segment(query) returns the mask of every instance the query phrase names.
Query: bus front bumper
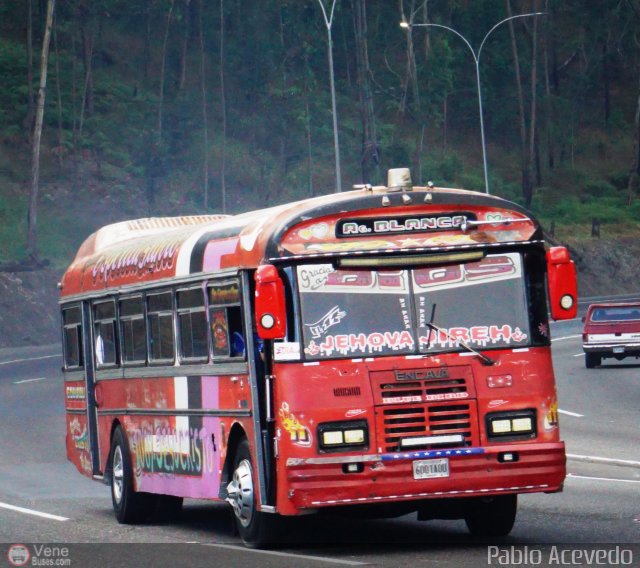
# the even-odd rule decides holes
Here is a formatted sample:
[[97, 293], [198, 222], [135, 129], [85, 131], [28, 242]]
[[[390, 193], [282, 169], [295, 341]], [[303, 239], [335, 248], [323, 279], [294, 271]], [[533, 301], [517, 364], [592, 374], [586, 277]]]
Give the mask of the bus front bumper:
[[566, 459], [564, 442], [554, 443], [503, 444], [486, 447], [408, 452], [393, 454], [373, 454], [341, 456], [337, 454], [312, 458], [289, 458], [286, 462], [287, 486], [286, 503], [279, 499], [278, 510], [284, 514], [295, 514], [304, 510], [336, 506], [464, 497], [485, 496], [510, 493], [560, 492], [566, 473]]

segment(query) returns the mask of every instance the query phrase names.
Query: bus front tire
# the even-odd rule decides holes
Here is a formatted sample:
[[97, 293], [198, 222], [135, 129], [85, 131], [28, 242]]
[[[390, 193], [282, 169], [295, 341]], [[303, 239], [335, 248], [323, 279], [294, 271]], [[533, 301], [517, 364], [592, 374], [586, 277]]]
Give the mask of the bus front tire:
[[265, 548], [276, 543], [279, 531], [279, 519], [277, 515], [258, 511], [256, 505], [256, 476], [252, 461], [248, 440], [244, 437], [239, 444], [233, 461], [232, 478], [227, 487], [227, 501], [232, 505], [235, 523], [239, 534], [246, 546], [253, 548]]
[[508, 535], [511, 531], [514, 525], [517, 512], [517, 494], [509, 494], [491, 497], [470, 499], [466, 505], [465, 514], [465, 522], [470, 533], [475, 536], [484, 537], [500, 537]]
[[122, 426], [118, 426], [114, 432], [111, 447], [111, 492], [114, 511], [118, 522], [124, 524], [135, 524], [147, 519], [153, 511], [156, 504], [154, 499], [156, 496], [148, 493], [136, 492], [133, 485], [133, 471], [129, 445]]

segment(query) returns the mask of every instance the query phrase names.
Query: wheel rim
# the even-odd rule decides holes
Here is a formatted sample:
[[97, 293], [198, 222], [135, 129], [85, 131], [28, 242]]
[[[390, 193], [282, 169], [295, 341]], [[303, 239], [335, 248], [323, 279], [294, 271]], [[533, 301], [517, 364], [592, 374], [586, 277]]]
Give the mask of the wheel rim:
[[113, 462], [112, 487], [114, 498], [118, 504], [122, 499], [124, 483], [124, 476], [123, 457], [121, 448], [118, 444], [114, 449]]
[[254, 509], [254, 491], [251, 465], [249, 461], [245, 459], [239, 462], [233, 474], [233, 478], [227, 487], [228, 496], [227, 500], [232, 506], [236, 517], [242, 525], [244, 527], [248, 526], [252, 520]]

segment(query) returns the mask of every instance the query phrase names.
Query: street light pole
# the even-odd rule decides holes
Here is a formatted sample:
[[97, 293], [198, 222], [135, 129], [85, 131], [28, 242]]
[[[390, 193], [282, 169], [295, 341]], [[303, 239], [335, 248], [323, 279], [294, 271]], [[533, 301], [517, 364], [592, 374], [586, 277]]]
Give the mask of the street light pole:
[[328, 15], [322, 0], [318, 0], [324, 19], [327, 30], [328, 40], [328, 53], [330, 77], [330, 85], [332, 101], [332, 113], [334, 141], [335, 164], [336, 174], [336, 187], [335, 192], [342, 192], [339, 142], [338, 133], [337, 111], [334, 76], [333, 51], [332, 31], [332, 23], [337, 0], [333, 0], [330, 15]]
[[444, 25], [432, 23], [423, 23], [415, 24], [404, 21], [400, 23], [401, 28], [410, 29], [414, 27], [432, 27], [441, 28], [452, 32], [456, 35], [464, 42], [471, 52], [476, 68], [476, 73], [479, 111], [481, 138], [483, 161], [485, 188], [485, 192], [489, 194], [488, 166], [487, 160], [484, 125], [482, 97], [480, 74], [480, 58], [482, 50], [487, 39], [494, 30], [502, 24], [513, 19], [531, 16], [543, 15], [546, 12], [536, 12], [534, 13], [520, 14], [503, 19], [494, 25], [487, 33], [484, 37], [476, 53], [469, 41], [460, 33], [454, 29]]

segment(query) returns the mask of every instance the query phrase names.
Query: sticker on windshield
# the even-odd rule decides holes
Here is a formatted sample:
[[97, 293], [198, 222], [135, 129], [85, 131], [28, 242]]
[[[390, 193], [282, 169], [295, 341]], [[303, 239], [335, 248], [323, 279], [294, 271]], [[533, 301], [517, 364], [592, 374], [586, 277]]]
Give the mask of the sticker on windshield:
[[409, 331], [391, 331], [370, 333], [327, 335], [322, 342], [316, 343], [313, 339], [305, 349], [305, 353], [310, 356], [331, 356], [334, 351], [344, 356], [356, 353], [360, 354], [379, 353], [390, 350], [397, 351], [410, 349], [414, 348], [414, 339]]
[[273, 346], [274, 358], [275, 361], [295, 361], [300, 360], [300, 344], [296, 342], [275, 342]]
[[526, 341], [529, 337], [518, 327], [513, 327], [507, 323], [503, 325], [484, 325], [468, 327], [459, 327], [441, 328], [428, 330], [425, 335], [420, 335], [419, 339], [421, 347], [426, 348], [451, 348], [455, 347], [461, 342], [476, 346], [485, 347], [492, 344], [506, 344], [521, 343]]
[[316, 339], [321, 337], [328, 329], [338, 324], [346, 316], [346, 312], [340, 309], [339, 306], [335, 306], [315, 323], [309, 324], [303, 324], [308, 327], [312, 337]]

